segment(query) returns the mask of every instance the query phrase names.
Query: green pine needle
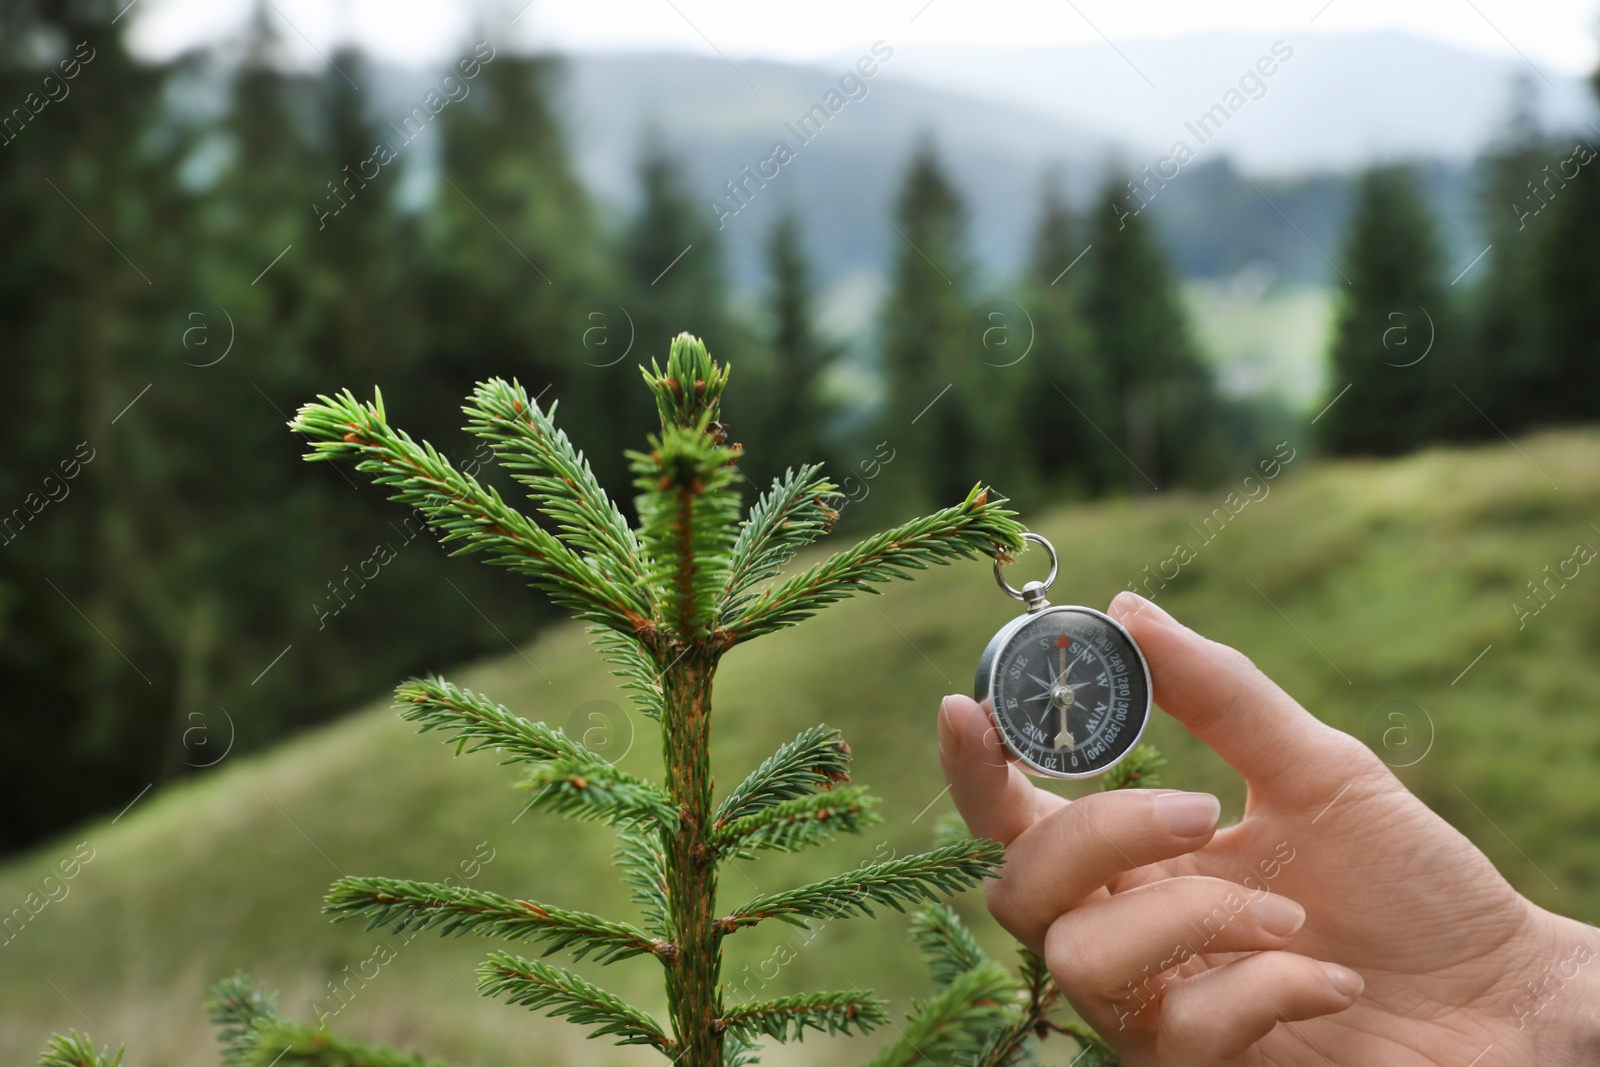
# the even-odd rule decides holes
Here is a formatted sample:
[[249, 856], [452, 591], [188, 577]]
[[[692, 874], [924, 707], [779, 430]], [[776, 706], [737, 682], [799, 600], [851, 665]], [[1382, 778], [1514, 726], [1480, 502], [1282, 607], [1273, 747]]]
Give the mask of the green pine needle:
[[912, 917], [911, 936], [928, 963], [935, 991], [942, 991], [964, 973], [991, 962], [965, 925], [948, 905], [937, 902], [920, 910]]
[[623, 825], [616, 828], [619, 845], [614, 854], [615, 863], [623, 873], [623, 883], [629, 887], [630, 897], [640, 908], [643, 914], [644, 929], [653, 936], [669, 940], [673, 937], [666, 883], [665, 857], [657, 830]]
[[651, 610], [642, 590], [630, 583], [611, 578], [582, 558], [563, 541], [505, 503], [496, 491], [457, 469], [430, 445], [418, 443], [386, 422], [379, 393], [372, 403], [359, 403], [347, 389], [334, 397], [320, 396], [318, 402], [303, 405], [289, 426], [313, 442], [308, 460], [354, 459], [358, 470], [375, 476], [376, 483], [391, 488], [390, 498], [420, 509], [444, 534], [443, 541], [461, 541], [453, 555], [484, 551], [490, 563], [506, 566], [547, 591], [553, 599], [579, 617], [631, 634], [648, 628]]
[[1101, 790], [1111, 790], [1135, 787], [1149, 788], [1160, 786], [1159, 768], [1166, 765], [1168, 761], [1155, 746], [1146, 743], [1136, 746], [1123, 760], [1110, 770], [1102, 780]]
[[334, 883], [326, 897], [325, 911], [336, 916], [336, 921], [366, 918], [368, 930], [384, 925], [397, 933], [435, 928], [444, 936], [474, 933], [484, 936], [547, 944], [546, 954], [569, 948], [578, 960], [592, 953], [604, 963], [659, 951], [671, 947], [633, 926], [585, 913], [462, 887], [379, 877], [345, 877]]
[[257, 1023], [254, 1049], [242, 1067], [452, 1067], [444, 1061], [338, 1037], [319, 1027], [274, 1019]]
[[953, 811], [939, 815], [933, 823], [931, 836], [936, 847], [970, 839], [972, 835], [959, 812]]
[[246, 975], [237, 973], [229, 978], [219, 981], [212, 989], [213, 998], [206, 1006], [209, 1019], [218, 1029], [217, 1039], [223, 1047], [222, 1059], [225, 1067], [247, 1067], [255, 1045], [255, 1022], [261, 1019], [276, 1019], [278, 1015], [277, 995], [263, 987], [256, 987]]
[[57, 1034], [52, 1036], [47, 1047], [41, 1055], [40, 1067], [118, 1067], [122, 1063], [123, 1051], [121, 1046], [114, 1052], [108, 1047], [98, 1050], [88, 1036], [73, 1030], [64, 1036]]
[[207, 1007], [211, 1022], [219, 1028], [218, 1039], [223, 1046], [223, 1063], [229, 1067], [271, 1067], [288, 1064], [297, 1067], [450, 1067], [445, 1062], [343, 1039], [328, 1032], [325, 1027], [300, 1024], [283, 1019], [277, 1012], [277, 994], [256, 986], [242, 973], [216, 983]]
[[551, 811], [581, 820], [604, 821], [616, 826], [650, 822], [673, 830], [678, 824], [678, 811], [667, 794], [655, 785], [604, 762], [594, 763], [586, 760], [558, 759], [537, 764], [526, 779], [518, 783], [518, 788], [535, 793], [528, 807]]
[[822, 476], [820, 465], [807, 465], [787, 471], [751, 508], [733, 547], [728, 585], [721, 599], [723, 616], [734, 619], [751, 597], [754, 586], [775, 576], [798, 551], [832, 530], [838, 518], [843, 499], [836, 486]]
[[526, 485], [537, 508], [554, 522], [562, 538], [575, 549], [587, 553], [587, 560], [614, 581], [624, 583], [634, 580], [640, 569], [638, 541], [623, 515], [608, 497], [583, 456], [554, 424], [555, 402], [544, 412], [519, 383], [495, 379], [478, 383], [469, 402], [462, 408], [469, 418], [468, 430], [489, 442], [497, 457], [516, 479]]
[[1017, 983], [1003, 968], [989, 962], [963, 974], [926, 1003], [917, 1005], [897, 1041], [886, 1047], [868, 1063], [868, 1067], [921, 1067], [925, 1065], [964, 1067], [981, 1054], [988, 1036], [1016, 1015]]
[[507, 708], [441, 678], [413, 678], [397, 687], [394, 695], [403, 720], [421, 723], [419, 730], [422, 734], [436, 729], [449, 733], [448, 742], [455, 742], [457, 754], [492, 748], [507, 754], [504, 763], [562, 760], [605, 766], [604, 759], [577, 741], [566, 737], [561, 730], [514, 715]]
[[831, 840], [840, 832], [860, 833], [863, 828], [881, 821], [873, 809], [879, 802], [879, 798], [869, 795], [864, 786], [844, 786], [827, 793], [813, 794], [782, 802], [718, 827], [709, 837], [720, 857], [753, 858], [757, 849], [793, 852]]
[[610, 673], [623, 680], [622, 687], [639, 710], [653, 721], [660, 722], [662, 715], [664, 698], [660, 679], [662, 673], [652, 659], [643, 652], [635, 638], [601, 626], [593, 626], [588, 628], [602, 657], [617, 668]]
[[838, 730], [824, 725], [817, 725], [803, 730], [769, 757], [723, 800], [715, 816], [714, 825], [719, 827], [750, 816], [766, 808], [810, 793], [817, 788], [831, 788], [834, 782], [848, 781], [851, 752]]
[[729, 645], [792, 625], [858, 590], [875, 591], [872, 584], [913, 577], [915, 572], [960, 558], [1004, 556], [1021, 550], [1023, 526], [1014, 521], [1013, 514], [981, 486], [975, 486], [963, 503], [884, 531], [799, 573], [758, 595], [736, 618], [725, 623]]
[[1122, 1059], [1093, 1029], [1081, 1022], [1070, 1021], [1060, 1025], [1061, 1029], [1065, 1031], [1077, 1041], [1080, 1047], [1078, 1063], [1081, 1067], [1124, 1067]]
[[831, 991], [827, 992], [797, 994], [767, 1001], [746, 1003], [719, 1018], [715, 1024], [743, 1038], [764, 1035], [780, 1042], [803, 1039], [805, 1029], [810, 1028], [822, 1033], [863, 1034], [889, 1022], [885, 1001], [870, 994], [858, 992]]
[[852, 915], [873, 915], [872, 904], [883, 905], [902, 912], [907, 904], [938, 901], [938, 893], [951, 894], [973, 887], [992, 875], [1004, 859], [1004, 847], [996, 841], [974, 839], [935, 850], [859, 868], [835, 877], [793, 889], [756, 897], [718, 921], [719, 928], [728, 933], [774, 918], [803, 927], [805, 918], [840, 918]]
[[649, 453], [628, 452], [639, 493], [634, 503], [640, 519], [639, 535], [643, 553], [643, 578], [659, 608], [660, 621], [681, 641], [702, 640], [718, 615], [722, 593], [728, 581], [730, 555], [739, 519], [740, 496], [735, 487], [737, 450], [719, 444], [710, 432], [708, 414], [699, 425], [666, 427], [659, 437], [651, 436]]
[[617, 1044], [638, 1044], [654, 1046], [670, 1055], [675, 1047], [652, 1018], [610, 993], [569, 971], [504, 953], [493, 953], [479, 968], [478, 991], [486, 996], [504, 998], [509, 1003], [542, 1010], [548, 1015], [567, 1018], [577, 1025], [591, 1027], [590, 1037], [615, 1036]]
[[729, 377], [730, 367], [716, 365], [701, 340], [686, 332], [676, 336], [671, 343], [665, 369], [653, 360], [650, 369], [640, 368], [646, 382], [656, 397], [662, 426], [698, 426], [704, 418], [717, 419], [720, 414], [720, 397]]

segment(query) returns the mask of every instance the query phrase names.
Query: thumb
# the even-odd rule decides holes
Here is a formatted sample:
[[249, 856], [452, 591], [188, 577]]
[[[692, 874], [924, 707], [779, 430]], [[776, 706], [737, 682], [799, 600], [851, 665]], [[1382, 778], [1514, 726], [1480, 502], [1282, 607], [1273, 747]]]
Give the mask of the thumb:
[[949, 695], [941, 701], [938, 718], [940, 763], [957, 809], [973, 836], [996, 840], [1007, 846], [1041, 814], [1065, 803], [1058, 795], [1037, 789], [1011, 759], [991, 721], [987, 707], [963, 695]]
[[1312, 798], [1349, 781], [1353, 770], [1371, 761], [1371, 752], [1357, 740], [1319, 721], [1272, 681], [1241, 652], [1198, 635], [1149, 600], [1126, 590], [1115, 597], [1108, 612], [1131, 633], [1149, 663], [1155, 702], [1243, 775], [1252, 788], [1267, 796]]

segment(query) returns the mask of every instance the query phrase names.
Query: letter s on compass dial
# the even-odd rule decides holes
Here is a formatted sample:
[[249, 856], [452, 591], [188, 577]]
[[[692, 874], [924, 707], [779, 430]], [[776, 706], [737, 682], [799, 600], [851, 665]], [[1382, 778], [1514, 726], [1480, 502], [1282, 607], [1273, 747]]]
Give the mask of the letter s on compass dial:
[[1150, 716], [1150, 679], [1144, 657], [1125, 629], [1107, 615], [1083, 606], [1050, 606], [1018, 617], [994, 636], [980, 661], [975, 684], [975, 698], [989, 701], [990, 714], [1006, 745], [1027, 769], [1046, 776], [1069, 779], [1089, 777], [1111, 769], [1138, 743]]

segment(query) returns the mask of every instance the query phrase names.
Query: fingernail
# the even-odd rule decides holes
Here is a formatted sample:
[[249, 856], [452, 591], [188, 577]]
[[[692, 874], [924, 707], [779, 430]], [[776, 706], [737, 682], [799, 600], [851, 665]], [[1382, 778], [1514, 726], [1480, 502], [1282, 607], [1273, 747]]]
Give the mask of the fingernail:
[[955, 755], [960, 750], [962, 742], [961, 732], [950, 717], [949, 704], [955, 695], [946, 695], [941, 699], [939, 711], [939, 718], [944, 727], [940, 732], [940, 746], [942, 751], [950, 755]]
[[1150, 600], [1134, 592], [1126, 590], [1117, 594], [1110, 606], [1112, 615], [1120, 620], [1143, 616], [1148, 620], [1159, 624], [1176, 625], [1176, 621], [1170, 614]]
[[1330, 983], [1337, 992], [1346, 997], [1353, 998], [1359, 995], [1364, 988], [1364, 980], [1359, 973], [1339, 965], [1327, 962], [1320, 962]]
[[1215, 796], [1203, 793], [1176, 792], [1160, 795], [1155, 798], [1156, 809], [1169, 833], [1179, 837], [1198, 837], [1211, 831], [1215, 826], [1220, 814], [1220, 802]]
[[1269, 934], [1278, 937], [1288, 937], [1299, 931], [1305, 920], [1305, 910], [1295, 902], [1277, 894], [1270, 894], [1253, 904], [1254, 913], [1261, 928]]

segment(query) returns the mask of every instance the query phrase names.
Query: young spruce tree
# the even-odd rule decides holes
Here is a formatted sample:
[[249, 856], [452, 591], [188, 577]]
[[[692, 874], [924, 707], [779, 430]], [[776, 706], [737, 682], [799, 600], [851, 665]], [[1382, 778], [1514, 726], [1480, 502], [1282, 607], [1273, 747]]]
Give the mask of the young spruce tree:
[[[526, 487], [543, 522], [524, 514], [431, 447], [388, 425], [382, 399], [361, 403], [348, 391], [304, 405], [290, 425], [313, 443], [313, 460], [354, 460], [398, 501], [425, 512], [459, 554], [482, 552], [585, 621], [641, 712], [660, 724], [665, 772], [657, 782], [621, 770], [557, 728], [515, 716], [491, 699], [437, 678], [412, 679], [396, 690], [401, 715], [464, 751], [490, 750], [526, 768], [532, 808], [609, 825], [617, 838], [616, 860], [640, 913], [627, 921], [475, 889], [389, 877], [343, 877], [326, 895], [329, 913], [402, 932], [474, 933], [608, 963], [651, 956], [663, 972], [668, 1018], [660, 1021], [575, 972], [509, 951], [490, 952], [478, 971], [480, 993], [566, 1019], [618, 1044], [649, 1046], [680, 1067], [735, 1067], [756, 1062], [760, 1039], [799, 1041], [807, 1030], [858, 1035], [889, 1022], [883, 1000], [861, 990], [803, 993], [752, 1002], [725, 997], [720, 975], [725, 940], [761, 923], [837, 919], [921, 902], [910, 932], [929, 964], [934, 989], [871, 1061], [871, 1067], [1020, 1067], [1037, 1062], [1032, 1045], [1054, 1031], [1074, 1037], [1080, 1067], [1117, 1064], [1113, 1053], [1082, 1022], [1052, 1020], [1063, 999], [1041, 958], [1023, 949], [1019, 976], [990, 961], [940, 895], [976, 886], [1004, 860], [1000, 843], [969, 837], [951, 816], [932, 849], [729, 905], [718, 897], [718, 872], [725, 861], [817, 845], [875, 822], [875, 798], [849, 780], [850, 750], [837, 729], [818, 724], [786, 742], [723, 797], [715, 798], [709, 761], [714, 673], [728, 649], [800, 622], [829, 604], [936, 564], [1017, 552], [1024, 528], [980, 485], [959, 503], [877, 534], [786, 577], [782, 569], [796, 553], [832, 528], [841, 497], [815, 464], [789, 470], [740, 519], [736, 444], [728, 444], [718, 414], [729, 370], [712, 362], [700, 340], [681, 333], [665, 363], [644, 371], [662, 423], [645, 452], [630, 453], [640, 523], [633, 529], [600, 487], [583, 456], [519, 383], [480, 382], [465, 407], [470, 431], [490, 443], [503, 466]], [[208, 1007], [228, 1067], [447, 1067], [438, 1061], [350, 1040], [279, 1015], [275, 996], [241, 975], [220, 982]], [[117, 1067], [123, 1056], [75, 1032], [52, 1038], [42, 1067]], [[1160, 757], [1143, 746], [1107, 780], [1107, 787], [1154, 784]]]

